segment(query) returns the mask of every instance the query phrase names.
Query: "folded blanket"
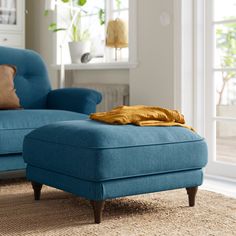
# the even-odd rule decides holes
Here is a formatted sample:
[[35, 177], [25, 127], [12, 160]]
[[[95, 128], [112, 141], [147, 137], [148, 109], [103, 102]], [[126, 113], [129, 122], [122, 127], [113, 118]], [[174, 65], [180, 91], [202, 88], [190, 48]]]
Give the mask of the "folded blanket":
[[110, 124], [124, 125], [129, 124], [134, 124], [140, 126], [179, 126], [187, 128], [194, 131], [192, 127], [186, 125], [184, 117], [182, 114], [175, 110], [165, 109], [160, 107], [146, 106], [139, 105], [135, 106], [120, 106], [115, 108], [108, 112], [101, 112], [95, 113], [90, 115], [90, 119], [103, 122]]

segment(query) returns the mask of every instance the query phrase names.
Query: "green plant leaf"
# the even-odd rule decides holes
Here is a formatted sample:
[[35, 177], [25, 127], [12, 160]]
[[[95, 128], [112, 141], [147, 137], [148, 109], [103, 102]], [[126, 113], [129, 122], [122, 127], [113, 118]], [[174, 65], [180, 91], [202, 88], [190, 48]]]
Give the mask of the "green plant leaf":
[[67, 29], [65, 28], [57, 28], [57, 24], [54, 22], [49, 25], [48, 30], [52, 31], [53, 32], [63, 31]]
[[77, 5], [82, 6], [84, 6], [87, 2], [87, 0], [78, 0], [77, 3]]
[[44, 16], [48, 16], [49, 14], [49, 10], [45, 10], [44, 12]]
[[52, 31], [57, 28], [57, 24], [54, 22], [53, 22], [49, 25], [48, 30]]
[[121, 7], [121, 0], [116, 0], [116, 6], [119, 11]]
[[71, 1], [69, 0], [61, 0], [63, 3], [67, 3]]
[[105, 23], [105, 13], [104, 9], [100, 9], [98, 13], [98, 14], [100, 25], [104, 25]]
[[65, 28], [58, 28], [52, 31], [55, 33], [59, 31], [65, 31], [67, 29]]
[[74, 24], [72, 27], [72, 40], [73, 42], [77, 42], [78, 40], [79, 33], [78, 28], [78, 26], [77, 28]]

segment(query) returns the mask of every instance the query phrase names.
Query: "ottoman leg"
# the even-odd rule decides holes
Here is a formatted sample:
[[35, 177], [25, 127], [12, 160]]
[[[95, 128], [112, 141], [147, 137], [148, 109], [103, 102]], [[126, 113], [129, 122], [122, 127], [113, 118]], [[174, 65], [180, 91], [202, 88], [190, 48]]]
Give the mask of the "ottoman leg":
[[40, 184], [36, 182], [31, 181], [33, 182], [31, 182], [34, 192], [34, 199], [36, 200], [40, 200], [41, 191], [42, 187], [42, 184]]
[[192, 207], [195, 205], [195, 198], [197, 193], [198, 187], [193, 187], [189, 188], [186, 188], [188, 196], [189, 202], [189, 206]]
[[102, 217], [102, 213], [104, 208], [105, 202], [106, 201], [97, 201], [91, 200], [90, 202], [93, 208], [94, 216], [95, 223], [99, 224], [100, 222], [101, 224]]

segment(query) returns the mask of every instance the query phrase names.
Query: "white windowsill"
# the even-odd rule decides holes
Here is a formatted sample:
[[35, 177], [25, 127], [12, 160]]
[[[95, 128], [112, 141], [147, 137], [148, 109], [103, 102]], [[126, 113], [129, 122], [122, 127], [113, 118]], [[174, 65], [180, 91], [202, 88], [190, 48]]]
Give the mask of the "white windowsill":
[[[104, 70], [121, 69], [129, 69], [137, 67], [137, 63], [123, 62], [111, 62], [107, 63], [95, 63], [81, 64], [66, 64], [65, 66], [65, 70]], [[59, 69], [61, 68], [59, 64], [56, 64], [52, 65], [52, 67], [57, 70], [61, 70]]]

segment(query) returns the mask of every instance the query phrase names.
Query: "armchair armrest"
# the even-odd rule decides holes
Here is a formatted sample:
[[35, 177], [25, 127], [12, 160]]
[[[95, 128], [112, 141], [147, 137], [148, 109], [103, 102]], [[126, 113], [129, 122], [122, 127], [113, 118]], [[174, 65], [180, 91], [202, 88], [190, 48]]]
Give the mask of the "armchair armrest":
[[47, 99], [47, 108], [50, 109], [64, 110], [77, 112], [79, 113], [88, 114], [92, 113], [96, 111], [96, 105], [100, 103], [102, 99], [102, 95], [98, 92], [94, 90], [83, 88], [67, 88], [63, 89], [59, 89], [53, 90], [48, 94]]

